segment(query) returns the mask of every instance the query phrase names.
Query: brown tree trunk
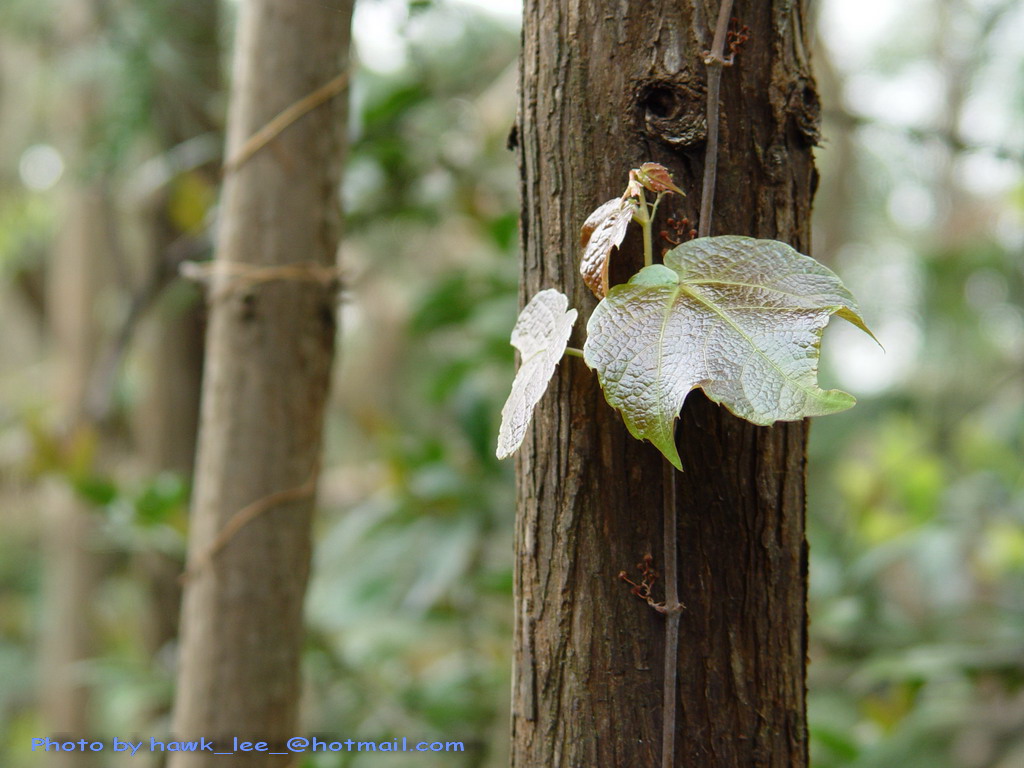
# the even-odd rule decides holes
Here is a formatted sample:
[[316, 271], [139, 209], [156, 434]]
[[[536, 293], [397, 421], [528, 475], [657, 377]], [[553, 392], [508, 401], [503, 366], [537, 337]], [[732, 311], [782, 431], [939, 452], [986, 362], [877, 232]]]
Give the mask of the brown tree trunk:
[[[657, 570], [661, 562], [663, 460], [656, 450], [631, 438], [581, 360], [566, 360], [539, 409], [518, 461], [518, 494], [513, 759], [516, 768], [650, 768], [661, 764], [663, 617], [632, 595], [618, 576], [651, 553]], [[694, 392], [685, 405], [677, 435], [685, 472], [678, 476], [680, 595], [685, 606], [679, 643], [676, 766], [709, 768], [806, 765], [805, 676], [806, 630], [806, 548], [804, 536], [804, 423], [752, 427]], [[572, 343], [582, 347], [583, 327], [596, 303], [578, 276], [578, 233], [588, 212], [623, 189], [628, 169], [650, 159], [667, 165], [690, 197], [665, 201], [655, 230], [667, 229], [666, 217], [696, 221], [706, 133], [704, 51], [710, 48], [718, 3], [692, 1], [566, 3], [559, 0], [526, 0], [518, 127], [522, 185], [522, 299], [550, 286], [565, 291], [582, 314]], [[713, 232], [782, 239], [807, 253], [814, 172], [811, 149], [817, 135], [817, 98], [807, 56], [805, 2], [743, 0], [733, 12], [752, 33], [723, 79], [721, 148]], [[637, 237], [613, 260], [613, 282], [622, 282], [643, 264]]]
[[[215, 273], [210, 286], [210, 313], [195, 491], [189, 542], [189, 579], [186, 589], [173, 731], [177, 739], [214, 738], [229, 747], [233, 736], [263, 741], [278, 749], [297, 728], [303, 600], [309, 566], [313, 492], [321, 447], [322, 421], [335, 337], [335, 287], [313, 279], [334, 265], [338, 239], [338, 192], [343, 128], [343, 98], [334, 98], [310, 111], [245, 162], [229, 170], [222, 198]], [[351, 1], [324, 5], [287, 0], [254, 0], [241, 5], [228, 124], [227, 158], [236, 157], [246, 140], [281, 112], [335, 78], [347, 64]], [[174, 755], [170, 768], [217, 766], [224, 758], [208, 753]], [[288, 756], [251, 753], [245, 757], [245, 766], [279, 768], [294, 761]], [[231, 520], [247, 507], [252, 519], [210, 550]]]

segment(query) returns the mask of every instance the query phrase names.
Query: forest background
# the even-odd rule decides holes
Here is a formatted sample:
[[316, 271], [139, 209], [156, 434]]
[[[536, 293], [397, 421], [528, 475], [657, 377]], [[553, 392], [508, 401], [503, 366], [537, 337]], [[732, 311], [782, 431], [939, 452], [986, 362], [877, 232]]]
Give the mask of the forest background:
[[[825, 333], [822, 379], [859, 397], [856, 409], [812, 425], [809, 462], [810, 616], [809, 714], [814, 768], [1018, 768], [1024, 764], [1024, 41], [1024, 6], [1003, 0], [918, 0], [901, 3], [824, 1], [817, 8], [815, 67], [824, 107], [812, 254], [842, 275], [886, 350], [840, 326]], [[505, 143], [514, 120], [519, 9], [514, 0], [358, 0], [348, 131], [338, 363], [329, 408], [304, 656], [304, 721], [307, 731], [376, 739], [406, 736], [467, 742], [466, 754], [421, 757], [416, 765], [489, 767], [507, 765], [514, 495], [511, 466], [493, 458], [497, 423], [514, 365], [508, 336], [517, 308], [517, 170]], [[48, 511], [71, 497], [90, 509], [88, 602], [96, 647], [75, 672], [89, 692], [98, 735], [166, 734], [172, 691], [179, 575], [184, 557], [190, 465], [174, 449], [189, 440], [191, 349], [175, 342], [158, 316], [201, 324], [202, 293], [178, 274], [178, 263], [208, 258], [216, 207], [235, 3], [199, 19], [176, 11], [186, 0], [105, 0], [94, 28], [74, 27], [74, 0], [5, 0], [0, 9], [0, 766], [42, 766], [28, 744], [43, 731], [44, 657], [54, 585], [47, 530]], [[62, 274], [62, 239], [74, 223], [66, 205], [68, 185], [87, 185], [93, 192], [83, 231], [105, 242], [104, 256], [87, 275]], [[385, 755], [310, 756], [302, 766], [398, 766]], [[70, 434], [61, 428], [76, 386], [91, 426]], [[94, 290], [85, 310], [63, 296], [68, 282], [88, 281]]]

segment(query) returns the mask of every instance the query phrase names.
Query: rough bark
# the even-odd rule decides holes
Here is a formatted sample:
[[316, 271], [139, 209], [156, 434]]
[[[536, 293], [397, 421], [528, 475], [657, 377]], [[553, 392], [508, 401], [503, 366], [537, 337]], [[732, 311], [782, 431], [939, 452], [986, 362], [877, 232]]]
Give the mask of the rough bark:
[[[513, 765], [522, 768], [659, 766], [664, 618], [635, 597], [617, 576], [650, 554], [662, 560], [662, 458], [651, 446], [634, 441], [604, 400], [595, 377], [579, 360], [565, 360], [539, 409], [518, 461], [518, 490]], [[758, 428], [733, 417], [695, 391], [684, 406], [677, 437], [685, 472], [678, 477], [680, 596], [685, 606], [679, 648], [677, 765], [708, 768], [806, 765], [805, 680], [806, 626], [806, 548], [804, 536], [804, 423]], [[656, 230], [667, 229], [665, 216], [696, 218], [706, 137], [704, 63], [718, 7], [715, 2], [576, 2], [529, 0], [525, 3], [518, 141], [522, 183], [522, 298], [550, 286], [564, 290], [581, 313], [573, 343], [580, 347], [586, 320], [596, 303], [577, 273], [579, 226], [594, 207], [622, 191], [628, 169], [647, 159], [664, 163], [691, 197], [663, 204]], [[808, 62], [804, 2], [743, 0], [733, 12], [753, 33], [722, 82], [722, 133], [713, 234], [729, 233], [781, 239], [807, 253], [814, 172], [811, 148], [817, 136], [817, 98]], [[643, 264], [639, 238], [628, 239], [613, 265], [613, 282], [621, 282]]]
[[[322, 421], [335, 335], [335, 286], [304, 279], [301, 270], [282, 280], [267, 272], [215, 276], [210, 287], [210, 315], [189, 552], [189, 578], [183, 608], [183, 632], [173, 726], [175, 737], [227, 740], [234, 736], [280, 744], [297, 729], [303, 598], [309, 569], [312, 493], [321, 447]], [[228, 174], [222, 198], [216, 264], [243, 264], [256, 270], [311, 262], [325, 269], [334, 266], [338, 237], [338, 191], [343, 127], [343, 98], [335, 98], [302, 117], [264, 148]], [[228, 125], [227, 158], [233, 158], [247, 139], [277, 114], [334, 78], [346, 66], [351, 2], [332, 3], [330, 7], [287, 0], [253, 0], [241, 6]], [[239, 511], [263, 499], [265, 508], [209, 556], [215, 538]], [[172, 756], [170, 768], [216, 766], [223, 758], [209, 753]], [[253, 753], [245, 757], [246, 766], [279, 768], [293, 761], [287, 756]]]

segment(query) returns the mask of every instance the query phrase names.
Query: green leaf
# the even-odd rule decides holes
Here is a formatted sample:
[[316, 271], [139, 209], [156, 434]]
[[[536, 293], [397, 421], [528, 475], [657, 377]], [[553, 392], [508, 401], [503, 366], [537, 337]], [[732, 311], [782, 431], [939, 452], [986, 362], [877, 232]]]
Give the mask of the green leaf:
[[689, 392], [696, 387], [740, 417], [760, 425], [840, 412], [854, 405], [854, 397], [837, 390], [821, 390], [816, 383], [820, 337], [831, 315], [835, 313], [869, 333], [849, 292], [833, 272], [781, 242], [734, 236], [695, 239], [668, 252], [664, 264], [645, 267], [626, 284], [613, 287], [591, 316], [584, 353], [587, 364], [596, 371], [608, 402], [621, 412], [631, 435], [651, 441], [676, 467], [682, 469], [674, 438], [674, 423]]
[[168, 522], [172, 515], [187, 508], [189, 497], [189, 486], [182, 477], [170, 472], [159, 473], [148, 485], [146, 485], [134, 500], [134, 505], [136, 520], [143, 525], [155, 525]]
[[110, 479], [94, 474], [85, 474], [72, 478], [73, 488], [82, 499], [97, 506], [104, 506], [113, 502], [118, 497], [118, 488]]
[[537, 293], [522, 311], [512, 332], [511, 343], [521, 354], [521, 363], [512, 385], [512, 390], [503, 408], [496, 455], [501, 460], [517, 450], [523, 441], [533, 410], [543, 395], [558, 363], [565, 351], [578, 311], [568, 308], [568, 298], [555, 289], [547, 289]]

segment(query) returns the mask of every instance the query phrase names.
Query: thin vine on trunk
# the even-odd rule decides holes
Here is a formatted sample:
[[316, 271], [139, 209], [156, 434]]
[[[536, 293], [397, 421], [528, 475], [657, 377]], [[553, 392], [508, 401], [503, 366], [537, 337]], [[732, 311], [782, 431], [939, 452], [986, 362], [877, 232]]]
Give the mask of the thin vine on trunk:
[[[677, 727], [677, 689], [679, 628], [683, 607], [678, 598], [678, 570], [677, 471], [666, 459], [664, 487], [665, 498], [664, 515], [665, 604], [667, 615], [665, 630], [665, 662], [663, 700], [662, 768], [673, 768], [675, 761], [675, 738]], [[699, 238], [710, 236], [717, 174], [719, 119], [719, 100], [722, 69], [732, 61], [724, 58], [725, 47], [733, 0], [722, 0], [710, 54], [705, 60], [708, 72], [707, 125], [708, 129], [698, 234]]]

